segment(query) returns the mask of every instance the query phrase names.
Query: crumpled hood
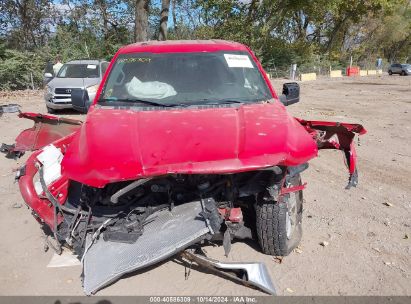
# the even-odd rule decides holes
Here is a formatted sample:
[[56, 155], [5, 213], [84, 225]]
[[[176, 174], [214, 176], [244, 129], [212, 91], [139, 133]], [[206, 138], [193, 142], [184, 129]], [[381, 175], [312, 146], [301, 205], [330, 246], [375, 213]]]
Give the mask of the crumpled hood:
[[116, 109], [105, 107], [97, 107], [90, 111], [86, 120], [68, 148], [62, 163], [62, 170], [69, 178], [96, 187], [102, 187], [108, 183], [124, 180], [175, 173], [197, 174], [230, 173], [257, 169], [279, 164], [286, 165], [295, 165], [303, 163], [317, 155], [317, 148], [315, 142], [299, 122], [287, 113], [284, 106], [278, 102], [264, 104], [258, 103], [237, 106], [171, 109], [152, 110], [132, 109]]

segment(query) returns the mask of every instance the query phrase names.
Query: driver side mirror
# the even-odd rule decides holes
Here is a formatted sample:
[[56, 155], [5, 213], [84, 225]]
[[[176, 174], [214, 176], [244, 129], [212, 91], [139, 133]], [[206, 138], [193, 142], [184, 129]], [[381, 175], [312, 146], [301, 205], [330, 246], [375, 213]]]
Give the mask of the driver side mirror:
[[87, 113], [89, 106], [90, 108], [90, 103], [88, 94], [87, 90], [81, 89], [72, 89], [71, 95], [72, 105], [74, 109], [82, 113]]
[[299, 102], [300, 88], [298, 83], [294, 82], [290, 83], [285, 83], [283, 84], [283, 88], [282, 95], [279, 96], [279, 100], [286, 106]]
[[53, 77], [52, 73], [44, 73], [44, 77], [47, 78], [53, 78]]

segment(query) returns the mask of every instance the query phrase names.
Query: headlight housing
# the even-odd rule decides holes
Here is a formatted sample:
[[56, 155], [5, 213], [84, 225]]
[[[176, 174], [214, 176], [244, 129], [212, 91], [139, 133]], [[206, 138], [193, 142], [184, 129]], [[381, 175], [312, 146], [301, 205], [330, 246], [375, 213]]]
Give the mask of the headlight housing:
[[99, 84], [95, 84], [97, 85], [90, 86], [86, 88], [87, 91], [89, 95], [92, 95], [96, 93], [99, 87]]
[[52, 96], [53, 92], [53, 89], [49, 86], [47, 84], [46, 88], [46, 92], [47, 94], [51, 94]]

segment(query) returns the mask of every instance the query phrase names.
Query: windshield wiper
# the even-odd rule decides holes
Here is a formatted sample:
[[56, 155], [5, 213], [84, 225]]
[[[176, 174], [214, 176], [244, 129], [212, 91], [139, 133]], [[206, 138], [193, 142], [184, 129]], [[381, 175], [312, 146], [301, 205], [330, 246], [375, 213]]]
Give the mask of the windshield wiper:
[[176, 104], [174, 103], [170, 104], [147, 100], [135, 98], [112, 98], [108, 97], [110, 98], [105, 98], [99, 99], [99, 102], [109, 102], [107, 103], [113, 102], [117, 102], [136, 103], [140, 103], [149, 105], [153, 106], [168, 107], [180, 107], [178, 106], [184, 107], [189, 105], [185, 104]]
[[235, 104], [246, 103], [243, 101], [232, 99], [219, 99], [221, 100], [215, 99], [203, 99], [200, 104], [214, 105], [227, 104]]

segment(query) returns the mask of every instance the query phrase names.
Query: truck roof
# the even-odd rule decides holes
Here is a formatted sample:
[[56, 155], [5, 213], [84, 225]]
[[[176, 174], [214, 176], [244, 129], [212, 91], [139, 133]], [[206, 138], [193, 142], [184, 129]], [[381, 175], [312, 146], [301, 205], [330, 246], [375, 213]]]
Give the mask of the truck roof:
[[245, 45], [236, 42], [221, 40], [168, 40], [166, 41], [150, 41], [140, 42], [128, 45], [123, 47], [119, 50], [119, 54], [139, 52], [163, 53], [176, 52], [195, 52], [204, 51], [208, 52], [221, 51], [249, 51]]

